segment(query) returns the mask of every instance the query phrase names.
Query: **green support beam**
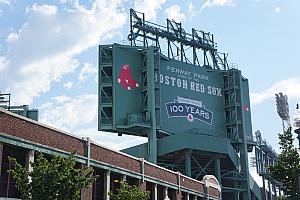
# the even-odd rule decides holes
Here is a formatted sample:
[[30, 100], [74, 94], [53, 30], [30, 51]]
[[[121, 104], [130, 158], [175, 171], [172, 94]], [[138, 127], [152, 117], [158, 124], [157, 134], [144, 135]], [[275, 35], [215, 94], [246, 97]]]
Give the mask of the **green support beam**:
[[215, 169], [215, 175], [218, 180], [218, 181], [221, 186], [221, 169], [220, 158], [218, 157], [216, 157], [214, 161]]
[[191, 176], [191, 172], [192, 174], [191, 169], [191, 154], [192, 150], [188, 149], [187, 151], [186, 149], [185, 158], [185, 175], [189, 176], [190, 178]]
[[[239, 146], [240, 152], [240, 159], [241, 173], [243, 173], [244, 174], [246, 179], [244, 183], [243, 188], [245, 188], [245, 190], [243, 193], [243, 200], [249, 200], [251, 199], [250, 194], [251, 194], [250, 190], [249, 171], [248, 160], [248, 156], [247, 141], [245, 124], [242, 125], [243, 129], [241, 136], [240, 134], [240, 136], [242, 140], [242, 142]], [[243, 93], [242, 80], [242, 76], [240, 70], [239, 72], [239, 82], [241, 93], [242, 95]], [[245, 98], [241, 97], [240, 98], [241, 105], [244, 105], [244, 99]], [[246, 120], [244, 115], [242, 115], [242, 119], [244, 123], [245, 123]]]
[[[228, 140], [225, 138], [211, 137], [207, 137], [206, 135], [187, 133], [183, 134], [179, 134], [162, 138], [161, 138], [157, 141], [158, 151], [158, 156], [162, 156], [166, 154], [178, 151], [184, 149], [191, 149], [205, 152], [209, 152], [218, 154], [227, 155], [230, 159], [230, 160], [235, 167], [238, 168], [238, 157], [235, 151]], [[210, 145], [213, 144], [215, 145]]]
[[157, 144], [156, 125], [155, 104], [155, 92], [154, 71], [154, 47], [149, 47], [147, 50], [147, 81], [148, 101], [148, 110], [150, 118], [151, 124], [151, 128], [148, 129], [148, 161], [156, 164], [157, 162]]

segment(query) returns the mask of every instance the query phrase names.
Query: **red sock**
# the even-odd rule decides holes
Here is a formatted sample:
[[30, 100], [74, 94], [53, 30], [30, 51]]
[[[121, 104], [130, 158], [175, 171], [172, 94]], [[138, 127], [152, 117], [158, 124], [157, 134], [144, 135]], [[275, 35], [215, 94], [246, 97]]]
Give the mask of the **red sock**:
[[121, 69], [119, 75], [118, 79], [118, 83], [122, 85], [125, 89], [130, 90], [131, 90], [131, 87], [135, 88], [139, 87], [139, 86], [138, 82], [132, 79], [131, 77], [130, 70], [130, 66], [128, 64], [124, 64]]

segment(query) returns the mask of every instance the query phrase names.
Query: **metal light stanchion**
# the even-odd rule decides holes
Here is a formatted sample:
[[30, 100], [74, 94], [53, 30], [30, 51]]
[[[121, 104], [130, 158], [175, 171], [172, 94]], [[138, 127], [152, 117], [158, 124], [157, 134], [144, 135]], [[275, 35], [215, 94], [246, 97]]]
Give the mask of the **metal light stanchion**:
[[295, 129], [294, 132], [297, 134], [297, 138], [299, 143], [298, 149], [300, 150], [300, 112], [299, 105], [297, 102], [296, 110], [293, 120], [293, 125]]
[[[296, 111], [294, 116], [293, 119], [293, 125], [295, 130], [293, 131], [297, 134], [298, 144], [299, 142], [298, 146], [299, 152], [300, 150], [300, 113], [299, 104], [297, 103], [296, 107]], [[298, 191], [300, 194], [300, 169], [296, 172], [298, 172]]]

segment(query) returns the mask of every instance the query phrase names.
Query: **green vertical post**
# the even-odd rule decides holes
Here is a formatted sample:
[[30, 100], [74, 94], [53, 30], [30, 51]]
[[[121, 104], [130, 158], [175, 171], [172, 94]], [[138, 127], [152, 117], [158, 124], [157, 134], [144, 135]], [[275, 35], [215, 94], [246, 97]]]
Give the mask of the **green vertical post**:
[[91, 142], [89, 137], [87, 137], [86, 140], [87, 140], [86, 143], [86, 151], [87, 163], [87, 167], [90, 167], [90, 163], [91, 151]]
[[23, 108], [23, 115], [21, 116], [28, 117], [28, 106], [24, 105], [22, 106]]
[[215, 173], [215, 175], [220, 185], [221, 185], [221, 171], [220, 158], [218, 157], [214, 159]]
[[[116, 103], [113, 103], [112, 114], [112, 126], [114, 129], [117, 123], [117, 117], [116, 119], [117, 114], [116, 107]], [[113, 97], [116, 97], [116, 90], [117, 76], [113, 76], [113, 82], [112, 86], [114, 89], [112, 90], [113, 94]], [[113, 57], [111, 58], [113, 58], [113, 62], [116, 62], [117, 58], [116, 59], [117, 52], [116, 54], [117, 48], [117, 44], [113, 44], [113, 49], [112, 53]], [[117, 74], [116, 69], [117, 68], [113, 67], [112, 66], [113, 74]], [[101, 112], [100, 110], [100, 115], [98, 116], [101, 116]], [[101, 94], [101, 90], [100, 93], [98, 94]], [[100, 71], [99, 73], [101, 73]]]
[[[236, 190], [234, 190], [233, 195], [234, 195], [233, 198], [235, 200], [239, 200], [239, 196], [240, 192]], [[234, 180], [234, 188], [238, 188], [239, 187], [238, 180]]]
[[186, 149], [185, 158], [185, 175], [189, 176], [190, 178], [191, 176], [191, 151], [189, 148], [187, 151]]
[[148, 161], [156, 164], [157, 162], [157, 141], [156, 130], [156, 126], [155, 97], [155, 92], [154, 71], [154, 47], [149, 47], [147, 50], [147, 82], [148, 102], [148, 110], [150, 118], [150, 127], [152, 127], [148, 129]]
[[[246, 116], [242, 115], [243, 124], [242, 133], [240, 136], [241, 140], [242, 138], [242, 142], [239, 146], [240, 152], [240, 161], [241, 171], [245, 176], [245, 181], [243, 187], [245, 190], [243, 193], [243, 200], [250, 200], [250, 189], [249, 172], [248, 159], [247, 140], [245, 126], [245, 117]], [[241, 105], [244, 105], [244, 100], [242, 94], [243, 94], [242, 77], [241, 73], [242, 72], [238, 71], [239, 79], [239, 84], [241, 96], [240, 99]]]

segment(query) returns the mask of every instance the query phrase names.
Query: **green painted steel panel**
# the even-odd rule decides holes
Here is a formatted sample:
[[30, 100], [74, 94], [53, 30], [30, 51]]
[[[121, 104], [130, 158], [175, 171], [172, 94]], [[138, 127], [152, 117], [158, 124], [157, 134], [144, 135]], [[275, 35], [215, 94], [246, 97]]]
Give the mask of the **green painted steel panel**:
[[250, 175], [249, 178], [250, 178], [249, 183], [250, 181], [250, 188], [252, 192], [258, 200], [262, 200], [262, 194], [261, 189], [255, 181], [253, 177]]
[[[158, 156], [166, 155], [172, 152], [175, 152], [179, 150], [186, 149], [198, 150], [202, 152], [207, 152], [214, 153], [219, 155], [221, 154], [228, 155], [233, 165], [238, 169], [238, 156], [228, 140], [224, 138], [209, 136], [198, 134], [192, 134], [188, 133], [184, 135], [180, 134], [163, 138], [158, 141]], [[138, 150], [131, 146], [131, 152]]]
[[219, 71], [202, 68], [197, 66], [174, 60], [161, 60], [160, 69], [160, 75], [156, 74], [155, 81], [160, 83], [161, 97], [160, 109], [161, 113], [161, 129], [172, 134], [180, 134], [188, 132], [196, 132], [201, 134], [212, 135], [225, 138], [226, 136], [225, 127], [224, 104], [224, 91], [223, 93], [224, 83], [223, 74]]
[[141, 51], [139, 51], [135, 48], [125, 48], [119, 45], [115, 44], [113, 46], [113, 83], [114, 95], [113, 100], [114, 98], [114, 123], [115, 121], [114, 127], [121, 125], [127, 125], [127, 124], [135, 121], [136, 120], [129, 117], [131, 116], [137, 116], [134, 114], [141, 114], [141, 108], [141, 71], [142, 70], [141, 63]]
[[243, 106], [244, 124], [245, 128], [245, 134], [248, 140], [253, 140], [252, 131], [251, 115], [250, 102], [249, 91], [249, 87], [248, 80], [244, 78], [242, 78], [242, 94], [241, 94], [243, 98], [244, 105]]
[[[183, 134], [187, 132], [214, 136], [226, 138], [224, 83], [224, 71], [220, 71], [189, 64], [175, 60], [159, 57], [159, 70], [155, 70], [154, 81], [158, 87], [155, 92], [156, 115], [157, 129], [170, 134]], [[143, 107], [142, 96], [144, 91], [147, 90], [147, 78], [143, 77], [143, 72], [148, 69], [142, 64], [146, 54], [146, 49], [115, 44], [113, 46], [113, 101], [113, 131], [126, 133], [146, 136], [142, 131], [148, 129], [141, 126], [134, 128], [133, 124], [140, 122], [144, 124], [149, 124], [151, 119], [149, 113], [143, 116], [142, 113], [146, 109], [148, 113], [150, 109]], [[98, 119], [101, 120], [101, 115]]]
[[132, 147], [130, 147], [126, 149], [120, 150], [123, 152], [136, 157], [139, 158], [145, 158], [145, 159], [147, 158], [148, 148], [148, 143], [144, 143], [144, 144], [137, 145]]

